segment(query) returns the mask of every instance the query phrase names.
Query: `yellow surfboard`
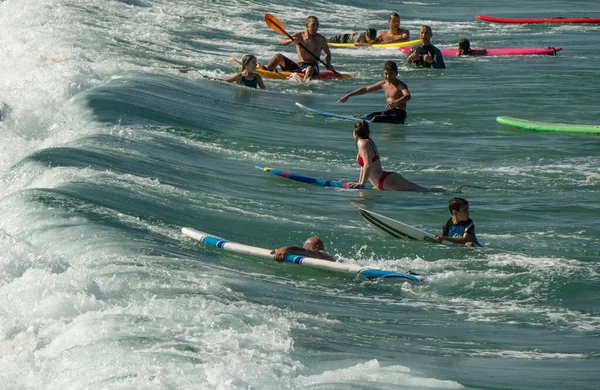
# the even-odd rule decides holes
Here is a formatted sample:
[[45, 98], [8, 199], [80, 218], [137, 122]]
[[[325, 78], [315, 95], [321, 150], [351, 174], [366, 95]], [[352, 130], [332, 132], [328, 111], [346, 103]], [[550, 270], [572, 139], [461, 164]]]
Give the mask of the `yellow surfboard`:
[[[296, 74], [301, 77], [305, 77], [302, 72], [297, 72], [281, 71], [279, 72], [269, 71], [262, 69], [256, 69], [255, 72], [261, 76], [268, 79], [275, 79], [284, 80], [288, 79], [291, 75]], [[319, 74], [312, 79], [333, 79], [338, 78], [351, 79], [354, 77], [349, 74], [339, 73], [341, 77], [339, 77], [333, 72], [329, 70], [325, 69], [326, 70], [320, 70]], [[241, 62], [234, 58], [230, 58], [228, 62], [242, 66]]]
[[411, 46], [421, 43], [420, 39], [416, 40], [402, 42], [399, 42], [383, 44], [373, 44], [368, 46], [356, 45], [353, 43], [328, 43], [329, 47], [346, 48], [373, 48], [378, 49], [395, 48], [400, 47]]

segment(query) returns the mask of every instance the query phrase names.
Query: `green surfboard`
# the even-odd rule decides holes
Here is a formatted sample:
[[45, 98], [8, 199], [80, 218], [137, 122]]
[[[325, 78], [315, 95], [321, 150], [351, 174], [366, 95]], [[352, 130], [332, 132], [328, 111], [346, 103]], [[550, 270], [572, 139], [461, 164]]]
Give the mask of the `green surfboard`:
[[574, 124], [552, 123], [532, 121], [502, 116], [498, 116], [496, 119], [499, 123], [521, 129], [534, 131], [547, 132], [559, 132], [582, 133], [587, 133], [600, 134], [600, 125], [584, 125]]

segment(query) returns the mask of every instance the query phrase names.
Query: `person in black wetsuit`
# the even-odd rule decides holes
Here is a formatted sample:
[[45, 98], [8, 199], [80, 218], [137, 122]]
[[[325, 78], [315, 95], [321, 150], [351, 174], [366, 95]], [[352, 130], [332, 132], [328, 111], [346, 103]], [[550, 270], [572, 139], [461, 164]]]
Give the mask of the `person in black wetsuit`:
[[446, 68], [441, 51], [431, 43], [432, 32], [431, 27], [427, 25], [423, 25], [420, 30], [420, 34], [421, 44], [413, 47], [409, 53], [406, 61], [421, 67], [432, 68]]
[[384, 66], [384, 80], [378, 82], [370, 86], [360, 88], [343, 96], [338, 102], [344, 103], [352, 96], [361, 95], [370, 92], [381, 90], [385, 91], [386, 103], [386, 110], [372, 113], [364, 117], [374, 122], [387, 123], [404, 124], [405, 120], [407, 116], [406, 111], [406, 102], [411, 99], [411, 95], [406, 84], [397, 78], [398, 72], [397, 64], [392, 61], [388, 61]]
[[235, 82], [239, 84], [254, 88], [260, 87], [261, 89], [265, 89], [265, 87], [261, 76], [254, 73], [257, 66], [257, 58], [253, 55], [245, 55], [242, 60], [242, 72], [239, 73], [224, 80], [224, 81], [229, 82]]

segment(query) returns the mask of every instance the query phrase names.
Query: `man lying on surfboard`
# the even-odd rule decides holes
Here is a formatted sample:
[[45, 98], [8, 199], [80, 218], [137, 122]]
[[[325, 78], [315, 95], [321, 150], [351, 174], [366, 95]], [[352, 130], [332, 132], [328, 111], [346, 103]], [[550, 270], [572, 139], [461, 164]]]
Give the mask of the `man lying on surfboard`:
[[392, 12], [388, 18], [388, 22], [390, 29], [382, 31], [377, 35], [376, 39], [376, 43], [387, 43], [404, 42], [410, 40], [410, 34], [409, 30], [404, 29], [400, 28], [400, 17], [398, 13]]
[[370, 92], [381, 90], [385, 91], [386, 101], [386, 111], [380, 112], [374, 112], [366, 116], [364, 119], [369, 119], [373, 122], [389, 123], [404, 124], [407, 115], [406, 110], [406, 102], [411, 99], [411, 95], [406, 84], [397, 78], [398, 72], [397, 64], [392, 61], [387, 61], [384, 66], [384, 80], [378, 82], [370, 86], [360, 88], [341, 97], [338, 102], [344, 103], [352, 96], [361, 95]]
[[377, 34], [377, 30], [373, 28], [368, 28], [365, 32], [361, 33], [340, 34], [326, 38], [328, 43], [354, 43], [355, 46], [368, 46], [375, 43], [381, 43], [376, 40]]
[[294, 246], [285, 246], [271, 251], [271, 254], [274, 255], [274, 261], [283, 262], [286, 254], [292, 254], [336, 262], [338, 260], [325, 251], [323, 242], [316, 236], [312, 236], [305, 241], [302, 248]]
[[[319, 24], [319, 22], [316, 16], [308, 16], [306, 20], [304, 32], [297, 32], [291, 35], [292, 39], [286, 37], [280, 41], [280, 45], [286, 46], [292, 43], [296, 44], [296, 48], [298, 64], [280, 53], [276, 53], [264, 68], [259, 64], [258, 68], [274, 71], [278, 64], [283, 71], [300, 72], [304, 72], [304, 81], [308, 80], [319, 73], [318, 63], [321, 52], [323, 52], [327, 69], [333, 70], [331, 63], [331, 53], [326, 40], [322, 35], [317, 32]], [[308, 51], [303, 48], [304, 46]]]

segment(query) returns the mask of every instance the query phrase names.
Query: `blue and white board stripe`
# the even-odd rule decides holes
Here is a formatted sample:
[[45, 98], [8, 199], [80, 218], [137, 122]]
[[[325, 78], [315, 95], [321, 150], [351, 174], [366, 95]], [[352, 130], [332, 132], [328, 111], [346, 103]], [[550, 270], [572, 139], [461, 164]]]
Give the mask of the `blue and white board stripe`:
[[[284, 257], [284, 262], [314, 268], [343, 273], [373, 279], [392, 279], [403, 282], [420, 283], [424, 282], [424, 277], [416, 274], [365, 268], [355, 265], [347, 264], [339, 262], [333, 262], [319, 259], [289, 254]], [[205, 244], [226, 250], [244, 254], [259, 256], [264, 258], [273, 259], [272, 250], [242, 244], [222, 239], [194, 229], [186, 227], [182, 229], [182, 233]]]
[[352, 190], [372, 190], [372, 187], [358, 186], [360, 187], [349, 187], [347, 182], [330, 180], [305, 176], [286, 171], [279, 170], [267, 167], [261, 166], [256, 166], [256, 168], [275, 175], [292, 180], [324, 187], [330, 187], [347, 189]]
[[305, 111], [317, 114], [328, 118], [339, 119], [349, 121], [357, 121], [361, 119], [368, 121], [372, 120], [370, 119], [372, 118], [365, 118], [367, 117], [359, 118], [331, 113], [316, 109], [305, 106], [300, 103], [296, 102], [295, 104], [300, 108]]

